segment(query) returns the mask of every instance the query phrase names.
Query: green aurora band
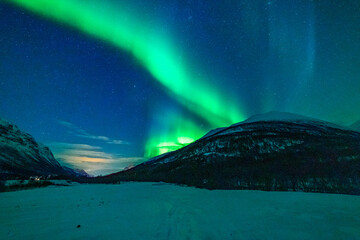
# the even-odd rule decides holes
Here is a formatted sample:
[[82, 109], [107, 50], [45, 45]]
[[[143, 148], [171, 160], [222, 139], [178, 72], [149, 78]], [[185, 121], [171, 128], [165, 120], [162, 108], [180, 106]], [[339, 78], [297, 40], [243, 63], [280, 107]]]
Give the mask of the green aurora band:
[[160, 124], [162, 125], [161, 129], [155, 127], [150, 130], [150, 137], [149, 137], [145, 147], [145, 157], [151, 157], [159, 155], [167, 152], [176, 150], [189, 144], [204, 135], [205, 131], [200, 128], [192, 121], [187, 118], [182, 117], [178, 112], [174, 112], [170, 113], [165, 111], [162, 115], [162, 117], [167, 120]]
[[[163, 32], [159, 31], [142, 17], [135, 14], [129, 15], [129, 9], [121, 6], [107, 3], [103, 1], [85, 0], [5, 0], [32, 12], [72, 27], [92, 36], [102, 40], [124, 51], [131, 53], [134, 57], [153, 77], [157, 81], [178, 101], [192, 112], [208, 123], [213, 127], [225, 126], [246, 119], [242, 108], [227, 98], [221, 98], [216, 88], [211, 88], [206, 80], [198, 77], [196, 73], [190, 71], [180, 59], [181, 55]], [[178, 148], [200, 137], [205, 133], [194, 124], [186, 124], [172, 134], [172, 139], [167, 139], [163, 142], [156, 142], [151, 138], [146, 148], [158, 148], [160, 153]], [[174, 146], [166, 149], [165, 144]], [[186, 138], [186, 143], [180, 143]], [[150, 156], [155, 154], [145, 154]]]

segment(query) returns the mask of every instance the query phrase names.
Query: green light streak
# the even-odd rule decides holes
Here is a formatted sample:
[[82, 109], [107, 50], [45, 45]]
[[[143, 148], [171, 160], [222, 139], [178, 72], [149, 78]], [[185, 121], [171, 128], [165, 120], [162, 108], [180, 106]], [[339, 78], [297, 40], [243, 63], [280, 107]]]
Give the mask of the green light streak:
[[159, 121], [160, 127], [153, 126], [157, 124], [152, 124], [153, 127], [150, 131], [149, 137], [145, 147], [145, 157], [151, 157], [181, 148], [191, 143], [205, 134], [205, 131], [202, 129], [195, 123], [188, 118], [184, 118], [182, 115], [177, 112], [170, 112], [165, 110], [158, 119]]
[[[102, 40], [132, 54], [138, 61], [158, 82], [162, 84], [171, 95], [187, 108], [214, 127], [225, 126], [245, 119], [245, 115], [238, 106], [227, 96], [221, 97], [217, 89], [209, 86], [207, 79], [198, 76], [198, 72], [191, 72], [189, 67], [180, 59], [180, 54], [171, 42], [170, 37], [159, 31], [148, 22], [128, 9], [118, 5], [110, 5], [104, 1], [84, 0], [5, 0], [27, 9], [35, 13], [72, 27], [92, 36]], [[187, 144], [205, 133], [193, 124], [186, 123], [180, 126], [173, 132], [149, 140], [146, 149], [146, 155], [155, 155], [151, 153], [159, 143], [169, 143], [167, 147], [157, 147], [160, 153]], [[172, 122], [173, 126], [177, 121]]]
[[178, 60], [180, 55], [161, 33], [155, 31], [153, 26], [147, 26], [148, 23], [136, 20], [137, 18], [129, 15], [123, 11], [118, 6], [106, 5], [103, 1], [61, 0], [7, 0], [38, 14], [66, 24], [109, 43], [131, 53], [153, 76], [157, 80], [189, 108], [206, 120], [215, 126], [227, 125], [245, 119], [245, 115], [237, 109], [235, 105], [221, 99], [218, 92], [206, 85], [206, 79], [200, 79], [186, 70], [187, 68]]

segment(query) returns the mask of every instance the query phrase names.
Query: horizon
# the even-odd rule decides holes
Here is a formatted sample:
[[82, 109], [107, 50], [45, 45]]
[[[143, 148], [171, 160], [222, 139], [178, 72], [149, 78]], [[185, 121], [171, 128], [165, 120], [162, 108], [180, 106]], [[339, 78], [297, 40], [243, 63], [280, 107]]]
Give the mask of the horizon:
[[[327, 123], [336, 126], [334, 127], [344, 128], [348, 130], [355, 131], [360, 131], [357, 125], [360, 121], [356, 121], [356, 122], [350, 125], [340, 125], [320, 119], [310, 118], [306, 116], [301, 115], [288, 112], [271, 111], [265, 113], [253, 115], [243, 121], [234, 124], [258, 122], [259, 121], [269, 121], [276, 120], [289, 122], [293, 121], [302, 120], [312, 120]], [[106, 169], [101, 169], [98, 174], [96, 170], [92, 172], [86, 172], [90, 177], [94, 177], [105, 176], [120, 172], [134, 167], [142, 163], [165, 154], [166, 153], [162, 153], [154, 157], [148, 158], [139, 158], [139, 162], [136, 163], [132, 162], [128, 165], [120, 169], [112, 169], [114, 168]], [[57, 145], [62, 145], [65, 149], [67, 145], [70, 146], [69, 143], [58, 143], [49, 143], [44, 145], [49, 147], [51, 151], [56, 150]], [[72, 166], [64, 165], [65, 161], [58, 157], [54, 158], [63, 166], [71, 167], [75, 170], [85, 170]], [[82, 148], [91, 148], [93, 147], [88, 145], [82, 144], [73, 144], [79, 147], [72, 150], [78, 151]], [[210, 131], [206, 133], [198, 139], [195, 139], [194, 142], [185, 145], [173, 151], [179, 150], [183, 147], [191, 144], [203, 138], [215, 129], [211, 129]], [[14, 125], [18, 127], [16, 124], [8, 121], [6, 119], [0, 118], [0, 122], [4, 121]], [[225, 126], [222, 128], [232, 127], [230, 126]], [[44, 143], [38, 142], [42, 144]]]

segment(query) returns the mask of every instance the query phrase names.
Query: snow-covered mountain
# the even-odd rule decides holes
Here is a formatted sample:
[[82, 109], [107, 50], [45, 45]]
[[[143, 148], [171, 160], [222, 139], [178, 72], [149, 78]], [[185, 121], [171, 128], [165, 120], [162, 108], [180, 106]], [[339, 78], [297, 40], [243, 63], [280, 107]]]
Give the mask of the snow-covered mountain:
[[152, 159], [129, 170], [110, 175], [100, 179], [109, 182], [123, 180], [154, 181], [161, 181], [178, 183], [213, 189], [252, 189], [275, 190], [292, 190], [353, 193], [360, 194], [360, 133], [326, 122], [293, 114], [273, 113], [255, 116], [243, 122], [211, 131], [199, 140], [179, 150]]
[[34, 138], [30, 135], [21, 131], [17, 126], [4, 120], [0, 119], [0, 176], [29, 176], [68, 175], [75, 175], [68, 170], [63, 168], [55, 158], [49, 148], [41, 144], [36, 142]]
[[68, 168], [70, 167], [63, 166], [63, 168], [68, 174], [68, 175], [80, 177], [92, 177], [92, 176], [88, 174], [85, 170], [81, 169], [73, 168], [75, 169], [71, 168]]
[[[319, 124], [335, 128], [345, 129], [348, 130], [352, 130], [352, 127], [346, 127], [334, 124], [334, 123], [324, 121], [314, 118], [308, 117], [301, 115], [292, 113], [276, 111], [271, 111], [266, 113], [254, 115], [244, 121], [231, 125], [230, 127], [235, 127], [239, 125], [247, 123], [262, 122], [267, 122], [271, 121], [272, 122], [276, 121], [295, 122], [301, 121], [304, 122], [304, 121], [311, 122], [315, 122]], [[213, 129], [203, 137], [201, 138], [207, 137], [213, 135], [218, 132], [223, 130], [227, 127], [223, 127], [221, 128]], [[359, 122], [359, 129], [360, 127], [360, 120]]]

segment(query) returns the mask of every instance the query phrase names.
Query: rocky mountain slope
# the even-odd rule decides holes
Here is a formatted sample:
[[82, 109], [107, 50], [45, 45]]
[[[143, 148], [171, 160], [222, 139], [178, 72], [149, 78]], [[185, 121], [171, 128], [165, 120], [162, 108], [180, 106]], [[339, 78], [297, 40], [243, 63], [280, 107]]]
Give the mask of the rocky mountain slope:
[[332, 192], [360, 194], [360, 133], [329, 123], [292, 114], [272, 113], [251, 118], [246, 121], [224, 128], [213, 130], [197, 141], [181, 149], [152, 159], [129, 170], [110, 175], [99, 179], [103, 182], [113, 182], [126, 180], [145, 181], [160, 181], [177, 183], [212, 189], [253, 189], [270, 190]]
[[49, 148], [41, 144], [36, 142], [34, 138], [30, 135], [21, 131], [17, 126], [4, 120], [0, 119], [0, 177], [17, 176], [21, 176], [25, 177], [32, 176], [65, 175], [74, 175], [70, 170], [63, 168], [55, 158]]

